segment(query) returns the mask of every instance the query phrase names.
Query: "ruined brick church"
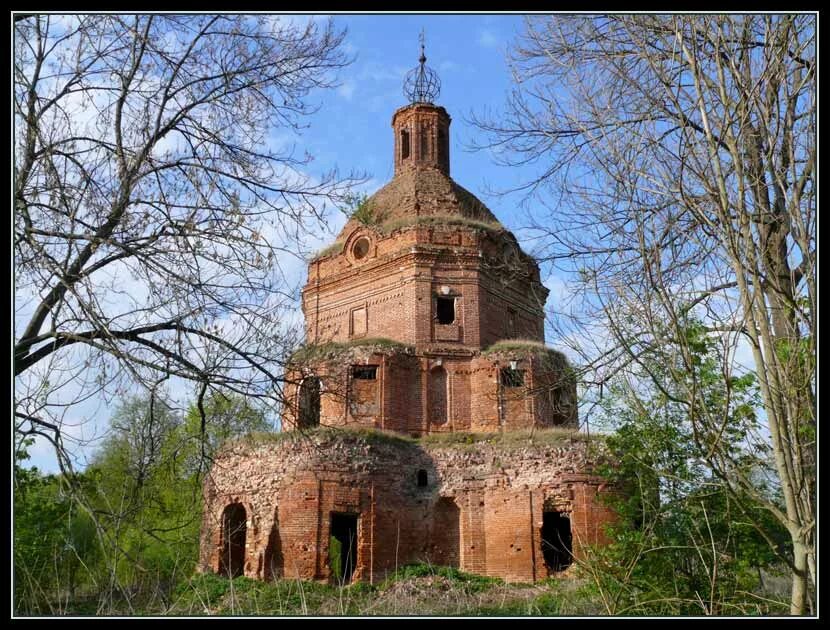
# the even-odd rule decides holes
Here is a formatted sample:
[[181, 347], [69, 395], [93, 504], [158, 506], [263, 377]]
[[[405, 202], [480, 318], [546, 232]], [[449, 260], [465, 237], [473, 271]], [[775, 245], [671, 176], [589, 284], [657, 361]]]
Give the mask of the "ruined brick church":
[[538, 266], [484, 204], [450, 178], [450, 115], [435, 103], [440, 84], [421, 53], [420, 65], [408, 74], [405, 87], [410, 103], [393, 113], [394, 178], [357, 208], [332, 246], [310, 261], [302, 299], [307, 342], [292, 358], [287, 371], [282, 433], [235, 441], [221, 450], [205, 483], [199, 570], [261, 579], [290, 578], [339, 581], [377, 581], [406, 563], [427, 562], [514, 581], [536, 581], [565, 570], [587, 545], [604, 542], [603, 526], [614, 517], [603, 500], [603, 481], [592, 473], [590, 443], [578, 430], [576, 384], [564, 355], [544, 346], [544, 306], [548, 291], [540, 282]]

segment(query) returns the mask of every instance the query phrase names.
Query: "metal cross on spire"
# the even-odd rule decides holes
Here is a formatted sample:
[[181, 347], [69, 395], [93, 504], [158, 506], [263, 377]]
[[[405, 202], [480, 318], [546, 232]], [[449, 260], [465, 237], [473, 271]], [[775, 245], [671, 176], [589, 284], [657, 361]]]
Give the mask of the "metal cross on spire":
[[404, 83], [404, 93], [411, 103], [432, 103], [436, 100], [440, 93], [441, 84], [437, 74], [430, 68], [426, 66], [425, 43], [425, 36], [423, 28], [419, 37], [421, 48], [421, 54], [419, 58], [419, 66], [409, 71], [406, 76]]

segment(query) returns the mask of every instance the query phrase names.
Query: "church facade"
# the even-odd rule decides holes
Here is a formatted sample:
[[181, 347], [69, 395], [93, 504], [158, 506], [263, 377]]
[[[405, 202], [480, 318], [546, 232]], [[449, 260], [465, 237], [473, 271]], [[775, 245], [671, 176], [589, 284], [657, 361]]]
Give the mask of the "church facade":
[[422, 58], [408, 80], [410, 102], [392, 115], [395, 177], [358, 206], [334, 243], [310, 262], [301, 301], [306, 324], [306, 344], [292, 358], [286, 377], [283, 433], [271, 439], [232, 443], [219, 454], [205, 485], [200, 570], [265, 579], [280, 577], [343, 581], [380, 579], [406, 562], [428, 562], [510, 580], [535, 581], [563, 571], [590, 545], [605, 541], [603, 526], [614, 519], [603, 498], [604, 484], [594, 473], [591, 444], [578, 430], [576, 383], [565, 356], [544, 345], [544, 307], [548, 291], [540, 281], [538, 266], [482, 202], [450, 178], [449, 113], [435, 103], [437, 81]]

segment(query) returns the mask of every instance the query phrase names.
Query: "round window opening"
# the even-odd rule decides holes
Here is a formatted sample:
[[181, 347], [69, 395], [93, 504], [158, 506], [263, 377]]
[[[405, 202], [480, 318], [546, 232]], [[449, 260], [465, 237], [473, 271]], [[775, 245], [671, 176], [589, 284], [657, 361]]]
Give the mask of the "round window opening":
[[368, 255], [370, 247], [370, 243], [369, 239], [365, 237], [360, 237], [355, 243], [353, 247], [352, 251], [354, 258], [358, 260], [362, 259]]

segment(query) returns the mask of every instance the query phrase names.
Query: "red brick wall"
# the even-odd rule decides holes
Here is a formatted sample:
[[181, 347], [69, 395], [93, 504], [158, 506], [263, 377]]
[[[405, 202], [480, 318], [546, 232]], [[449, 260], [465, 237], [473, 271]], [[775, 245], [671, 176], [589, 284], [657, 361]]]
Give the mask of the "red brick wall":
[[[542, 309], [547, 291], [538, 281], [538, 270], [533, 267], [522, 276], [502, 267], [489, 268], [480, 253], [492, 249], [506, 237], [494, 236], [463, 226], [408, 227], [386, 235], [357, 223], [346, 239], [344, 252], [310, 263], [309, 279], [303, 291], [303, 308], [309, 342], [345, 341], [359, 337], [384, 337], [420, 347], [463, 345], [471, 349], [482, 349], [503, 338], [522, 338], [543, 341], [544, 316]], [[447, 287], [456, 301], [456, 321], [450, 326], [439, 326], [435, 319], [435, 300], [443, 287]], [[360, 236], [372, 239], [372, 253], [358, 261], [352, 257], [350, 247]], [[366, 329], [355, 331], [352, 314], [359, 309], [365, 315]], [[507, 308], [515, 312], [513, 332], [507, 329]]]
[[[426, 104], [416, 104], [401, 108], [395, 112], [392, 122], [395, 140], [394, 161], [396, 173], [403, 169], [416, 166], [436, 168], [449, 175], [450, 162], [449, 157], [449, 135], [450, 117], [444, 108]], [[405, 158], [400, 134], [403, 129], [409, 133], [409, 155]], [[443, 134], [443, 148], [439, 153], [439, 133]]]
[[[564, 372], [554, 371], [538, 357], [521, 352], [503, 352], [485, 356], [461, 349], [450, 357], [436, 353], [421, 357], [411, 350], [381, 349], [371, 346], [343, 349], [327, 360], [308, 363], [306, 367], [322, 378], [325, 390], [321, 396], [321, 425], [329, 426], [360, 425], [418, 435], [428, 433], [462, 431], [487, 432], [549, 426], [577, 426], [575, 384], [563, 378]], [[286, 429], [294, 428], [298, 402], [297, 387], [300, 377], [298, 372], [292, 374], [285, 390], [289, 404], [284, 413], [283, 424]], [[524, 373], [524, 386], [507, 388], [501, 383], [500, 370], [513, 364]], [[351, 378], [353, 365], [377, 365], [377, 378], [374, 382]], [[446, 409], [446, 422], [436, 424], [433, 406], [441, 399]], [[435, 376], [439, 368], [446, 378], [439, 384]]]
[[[331, 512], [359, 513], [356, 579], [377, 580], [404, 563], [423, 561], [461, 566], [463, 570], [528, 582], [546, 576], [540, 544], [543, 505], [551, 505], [571, 515], [575, 554], [582, 553], [585, 545], [604, 542], [602, 526], [615, 517], [597, 494], [602, 481], [583, 472], [588, 464], [584, 441], [563, 439], [561, 446], [521, 444], [505, 447], [482, 443], [460, 447], [439, 447], [385, 438], [370, 439], [348, 434], [285, 434], [279, 441], [254, 444], [239, 442], [220, 453], [206, 482], [200, 567], [204, 571], [218, 571], [220, 552], [220, 517], [227, 504], [239, 502], [245, 507], [248, 521], [244, 575], [261, 578], [267, 576], [267, 552], [277, 543], [282, 563], [277, 572], [290, 578], [329, 579], [328, 552]], [[417, 486], [418, 469], [427, 472], [428, 486]]]

